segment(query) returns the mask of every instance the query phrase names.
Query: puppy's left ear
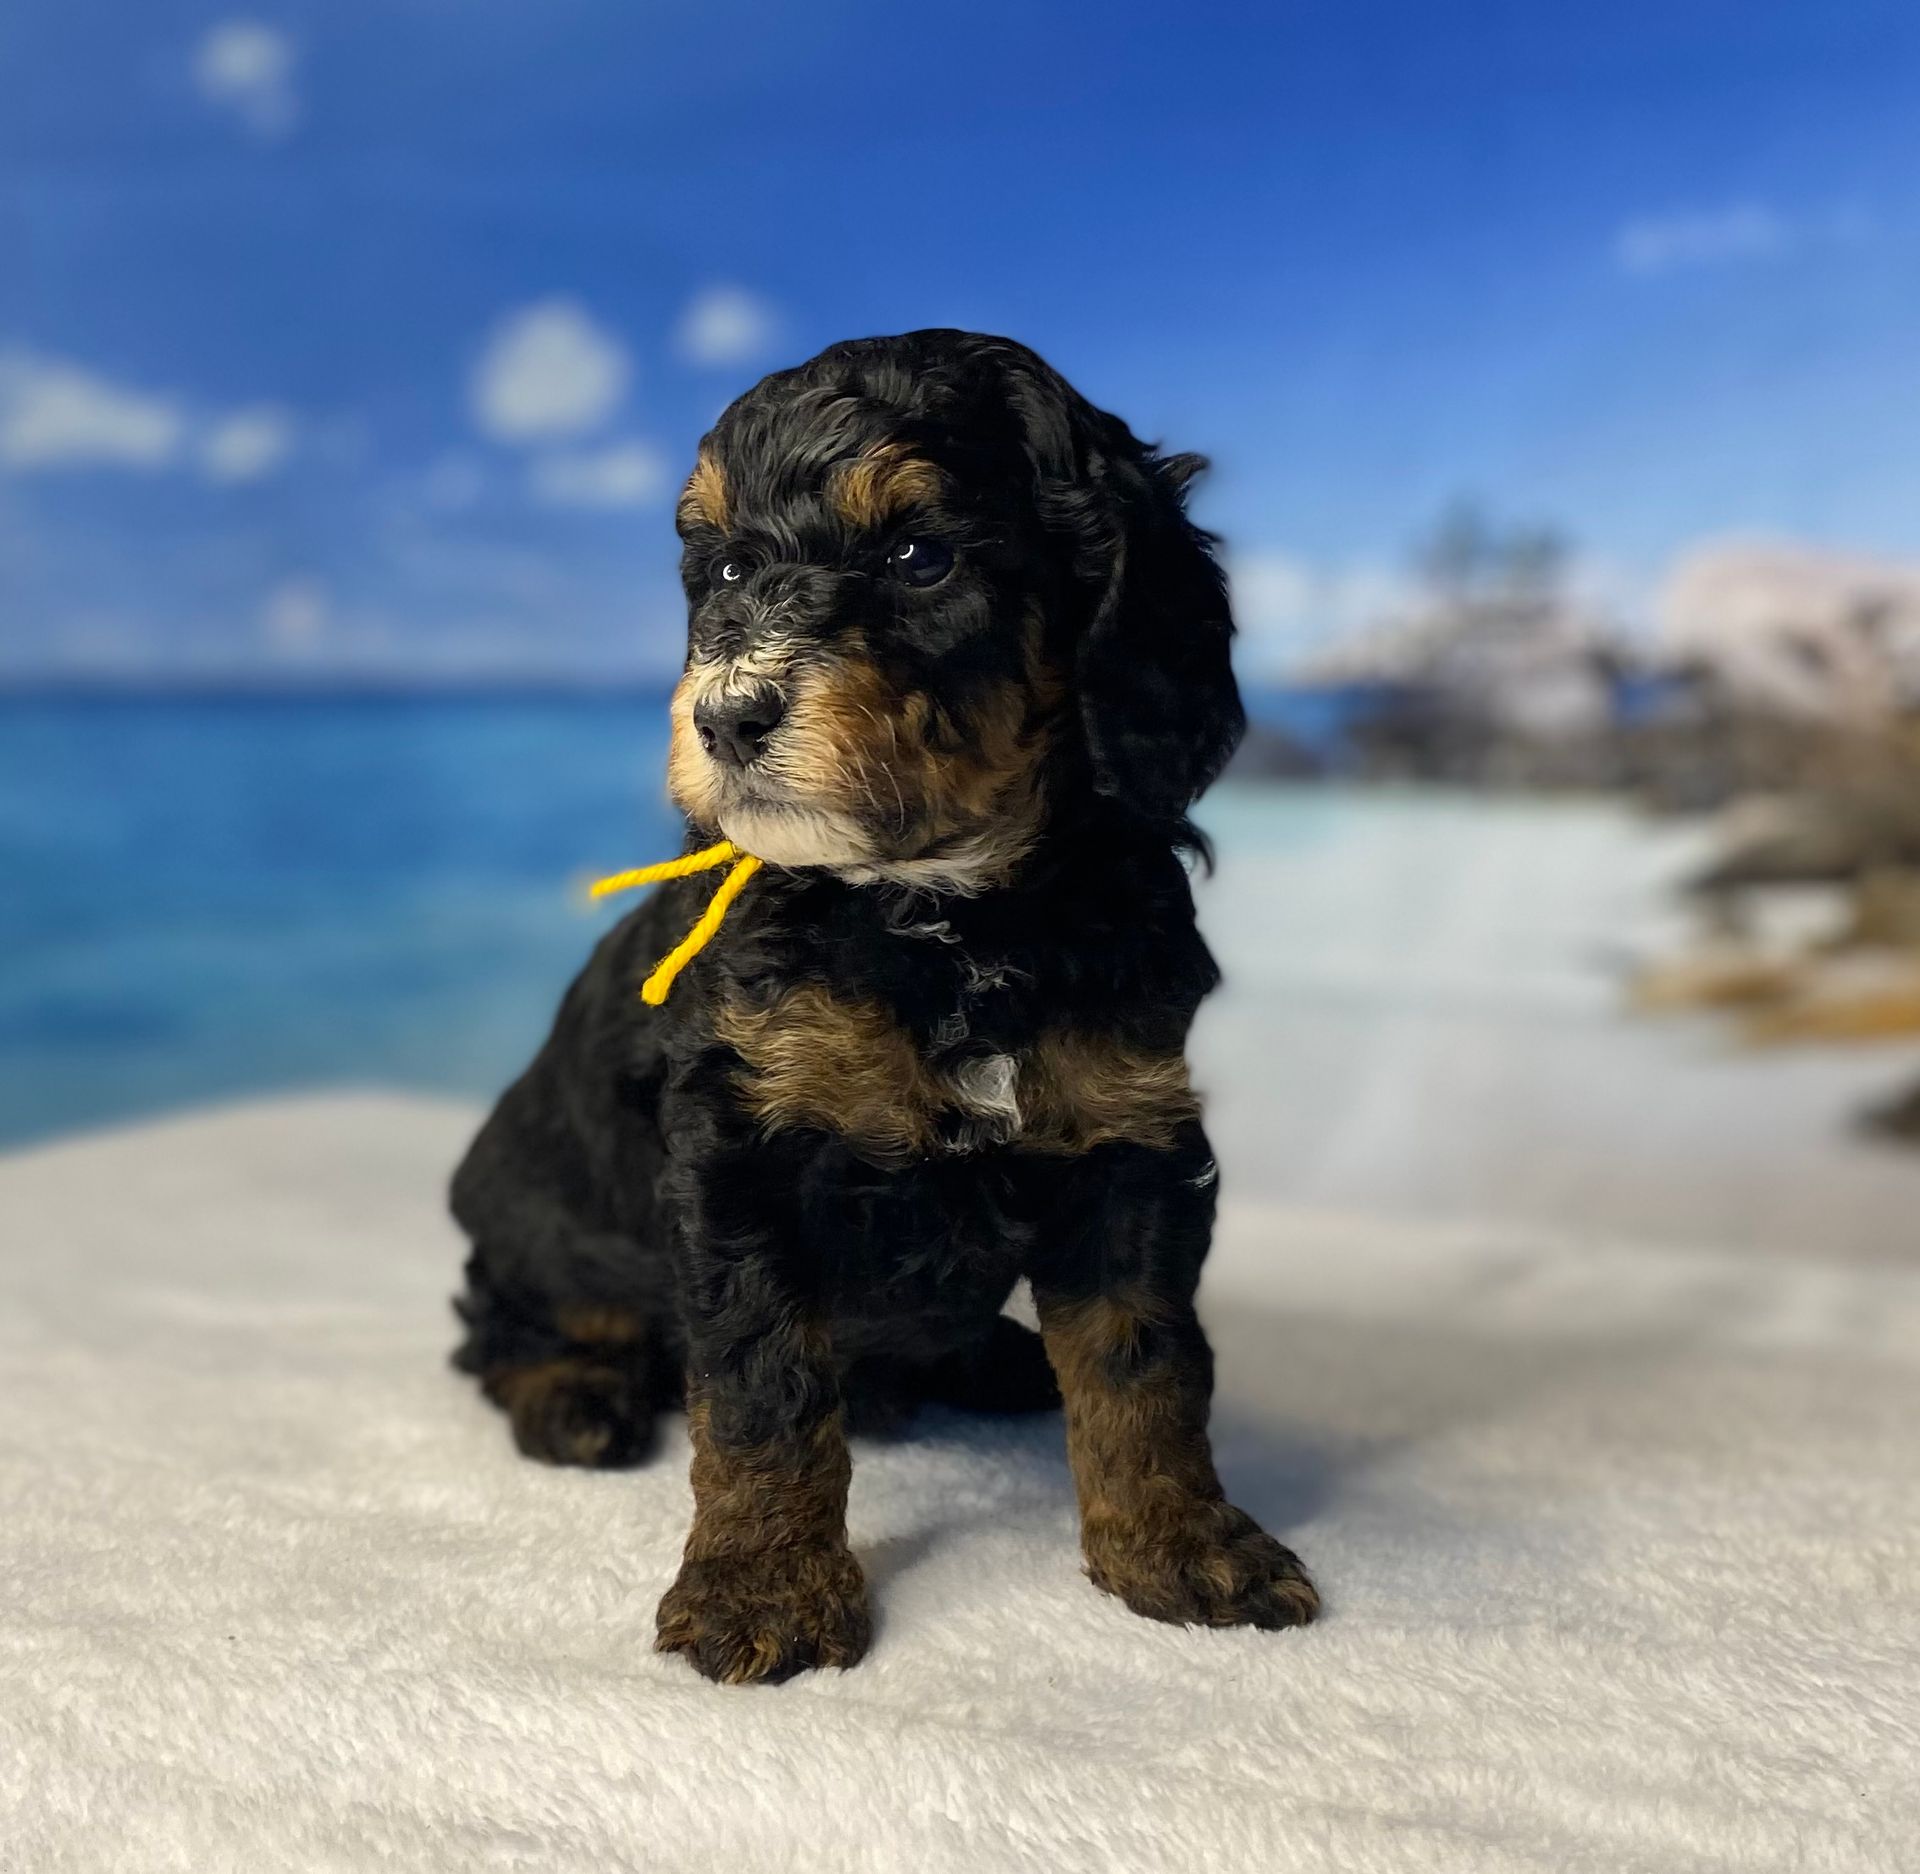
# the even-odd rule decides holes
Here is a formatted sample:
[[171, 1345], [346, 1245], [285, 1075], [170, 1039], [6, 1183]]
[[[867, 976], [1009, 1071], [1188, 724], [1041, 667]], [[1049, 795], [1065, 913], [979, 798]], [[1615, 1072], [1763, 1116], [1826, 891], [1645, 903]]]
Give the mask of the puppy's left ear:
[[1154, 819], [1180, 819], [1218, 775], [1242, 739], [1246, 718], [1229, 658], [1233, 624], [1224, 576], [1214, 556], [1212, 538], [1186, 517], [1185, 488], [1207, 465], [1195, 454], [1161, 459], [1134, 442], [1134, 456], [1109, 463], [1104, 481], [1115, 509], [1113, 557], [1101, 598], [1085, 633], [1077, 663], [1080, 707], [1098, 787]]
[[1035, 461], [1043, 522], [1073, 540], [1076, 580], [1089, 603], [1076, 647], [1076, 681], [1085, 738], [1097, 789], [1156, 821], [1178, 822], [1219, 773], [1243, 736], [1246, 718], [1229, 660], [1233, 626], [1225, 579], [1214, 556], [1212, 539], [1185, 514], [1185, 490], [1207, 464], [1199, 455], [1164, 457], [1134, 437], [1124, 422], [1093, 407], [1036, 359], [1039, 368], [1022, 387], [1029, 453]]

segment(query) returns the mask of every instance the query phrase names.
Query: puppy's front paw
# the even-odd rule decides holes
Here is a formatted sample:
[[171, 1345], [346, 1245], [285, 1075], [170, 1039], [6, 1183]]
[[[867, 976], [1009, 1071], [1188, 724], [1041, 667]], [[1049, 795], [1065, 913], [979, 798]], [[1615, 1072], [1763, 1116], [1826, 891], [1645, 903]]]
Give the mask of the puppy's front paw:
[[777, 1683], [803, 1670], [824, 1666], [851, 1667], [864, 1655], [871, 1635], [864, 1583], [858, 1563], [845, 1547], [782, 1549], [755, 1556], [687, 1561], [659, 1605], [656, 1646], [662, 1652], [682, 1652], [703, 1675], [726, 1684]]
[[1131, 1610], [1146, 1617], [1181, 1624], [1276, 1629], [1307, 1624], [1319, 1613], [1319, 1596], [1298, 1558], [1243, 1512], [1226, 1503], [1198, 1503], [1152, 1529], [1137, 1526], [1088, 1529], [1085, 1540], [1089, 1577], [1104, 1591], [1121, 1598]]

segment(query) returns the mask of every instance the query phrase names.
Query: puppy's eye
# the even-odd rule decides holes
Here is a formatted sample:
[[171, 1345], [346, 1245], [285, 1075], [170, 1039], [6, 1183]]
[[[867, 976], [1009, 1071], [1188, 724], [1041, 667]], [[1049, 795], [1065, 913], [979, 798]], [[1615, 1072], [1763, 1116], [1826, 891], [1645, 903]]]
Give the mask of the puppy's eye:
[[889, 555], [889, 566], [909, 585], [924, 588], [937, 584], [951, 572], [954, 564], [954, 552], [944, 541], [918, 535], [896, 542]]
[[746, 570], [742, 562], [732, 559], [717, 561], [713, 569], [713, 576], [718, 583], [732, 584], [737, 583], [744, 578]]

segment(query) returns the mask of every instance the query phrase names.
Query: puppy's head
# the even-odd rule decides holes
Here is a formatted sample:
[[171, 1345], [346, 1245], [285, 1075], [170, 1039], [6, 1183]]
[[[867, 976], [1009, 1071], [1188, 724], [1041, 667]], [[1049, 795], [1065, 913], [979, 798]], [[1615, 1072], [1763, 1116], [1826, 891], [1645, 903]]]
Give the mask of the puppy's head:
[[670, 787], [689, 818], [774, 863], [968, 892], [1003, 880], [1032, 847], [1059, 792], [1089, 786], [1179, 836], [1187, 809], [1231, 753], [1244, 722], [1229, 665], [1230, 614], [1208, 538], [1185, 517], [1182, 496], [1201, 459], [1160, 457], [1020, 345], [961, 332], [931, 331], [835, 346], [805, 366], [768, 378], [729, 408], [705, 442], [678, 509], [690, 619], [688, 665], [674, 697]]

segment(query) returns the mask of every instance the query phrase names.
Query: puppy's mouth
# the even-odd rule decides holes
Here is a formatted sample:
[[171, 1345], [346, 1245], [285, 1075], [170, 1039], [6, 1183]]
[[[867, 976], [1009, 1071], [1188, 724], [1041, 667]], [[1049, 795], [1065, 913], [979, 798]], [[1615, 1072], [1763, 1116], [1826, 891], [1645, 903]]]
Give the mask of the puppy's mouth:
[[763, 777], [749, 775], [722, 776], [713, 798], [713, 815], [722, 834], [740, 848], [778, 866], [844, 868], [862, 864], [876, 857], [877, 843], [871, 832], [843, 809], [809, 801]]

